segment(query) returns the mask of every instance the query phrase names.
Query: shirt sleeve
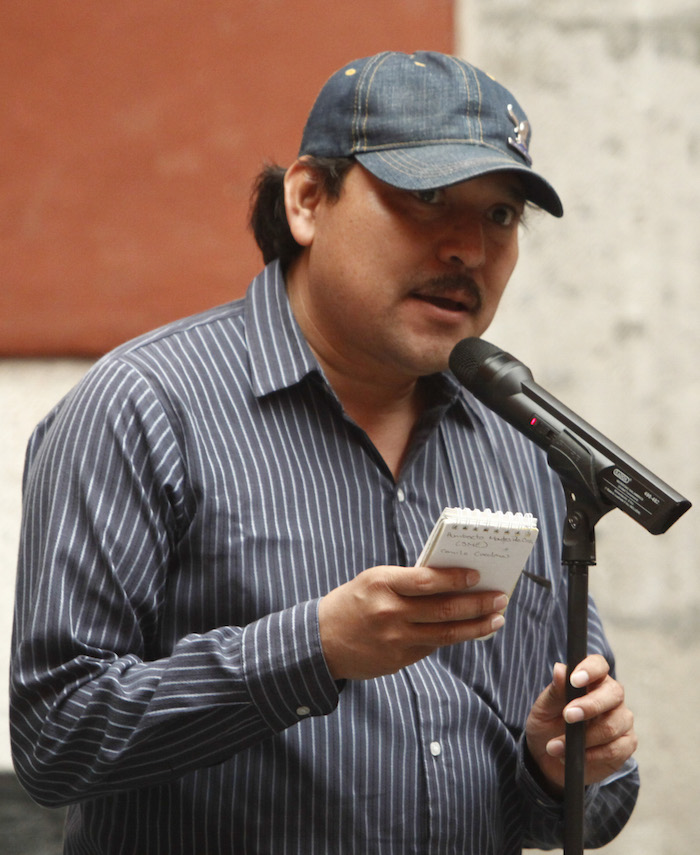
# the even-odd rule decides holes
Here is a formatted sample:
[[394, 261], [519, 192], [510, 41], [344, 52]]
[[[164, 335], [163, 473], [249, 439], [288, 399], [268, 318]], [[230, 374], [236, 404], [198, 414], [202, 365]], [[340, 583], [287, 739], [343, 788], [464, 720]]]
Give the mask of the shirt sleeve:
[[36, 431], [29, 445], [24, 484], [24, 514], [19, 558], [11, 672], [11, 735], [14, 761], [20, 780], [38, 802], [55, 807], [107, 792], [169, 781], [193, 769], [213, 765], [311, 715], [329, 714], [338, 703], [338, 689], [327, 669], [319, 638], [317, 601], [301, 603], [243, 627], [225, 626], [173, 640], [165, 655], [152, 656], [154, 636], [160, 639], [177, 542], [193, 513], [187, 487], [187, 469], [176, 427], [152, 387], [132, 365], [112, 361], [100, 364]]
[[[639, 776], [636, 762], [632, 757], [618, 772], [598, 784], [586, 787], [584, 797], [584, 847], [588, 849], [604, 846], [616, 837], [629, 819], [636, 803], [639, 787]], [[563, 801], [555, 798], [544, 791], [533, 774], [527, 759], [527, 751], [524, 735], [519, 746], [518, 768], [516, 780], [525, 800], [527, 819], [527, 836], [524, 846], [552, 849], [561, 847], [564, 841], [565, 827], [565, 815]]]

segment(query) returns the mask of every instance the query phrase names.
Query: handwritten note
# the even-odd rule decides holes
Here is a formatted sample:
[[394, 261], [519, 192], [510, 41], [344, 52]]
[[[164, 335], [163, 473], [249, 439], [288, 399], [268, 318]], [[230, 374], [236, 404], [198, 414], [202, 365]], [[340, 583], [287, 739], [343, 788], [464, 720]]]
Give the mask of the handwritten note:
[[417, 562], [417, 566], [428, 566], [436, 568], [455, 567], [466, 567], [478, 570], [481, 575], [481, 580], [474, 590], [496, 590], [503, 591], [510, 595], [538, 537], [537, 520], [530, 514], [485, 511], [457, 508], [446, 508], [438, 520]]

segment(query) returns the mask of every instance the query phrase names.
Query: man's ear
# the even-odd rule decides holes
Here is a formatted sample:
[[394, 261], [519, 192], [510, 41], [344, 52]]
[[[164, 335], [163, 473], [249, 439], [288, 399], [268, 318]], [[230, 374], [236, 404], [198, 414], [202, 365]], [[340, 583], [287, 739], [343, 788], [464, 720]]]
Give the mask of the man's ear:
[[324, 195], [322, 186], [317, 173], [302, 157], [296, 161], [286, 172], [284, 180], [284, 195], [287, 220], [292, 234], [297, 243], [305, 247], [310, 245], [313, 241], [316, 224], [316, 210]]

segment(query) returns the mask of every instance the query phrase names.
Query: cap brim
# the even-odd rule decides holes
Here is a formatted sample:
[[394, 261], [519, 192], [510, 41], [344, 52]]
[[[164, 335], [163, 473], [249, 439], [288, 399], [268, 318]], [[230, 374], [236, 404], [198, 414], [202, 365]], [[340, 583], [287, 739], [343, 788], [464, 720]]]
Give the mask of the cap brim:
[[563, 216], [563, 205], [556, 191], [543, 177], [515, 159], [483, 146], [464, 144], [443, 144], [439, 145], [416, 146], [356, 153], [355, 157], [360, 164], [379, 179], [396, 187], [409, 190], [423, 190], [450, 185], [491, 173], [506, 171], [517, 173], [522, 182], [527, 199], [539, 207], [556, 217]]

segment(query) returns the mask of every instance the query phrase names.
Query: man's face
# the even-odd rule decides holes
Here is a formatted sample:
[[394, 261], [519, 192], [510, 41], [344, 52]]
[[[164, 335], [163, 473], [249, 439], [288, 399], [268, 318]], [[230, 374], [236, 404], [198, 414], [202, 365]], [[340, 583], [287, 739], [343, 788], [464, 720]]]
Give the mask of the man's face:
[[[305, 250], [289, 271], [288, 286], [293, 310], [311, 346], [324, 363], [338, 370], [392, 383], [409, 381], [446, 368], [452, 347], [464, 337], [481, 335], [491, 322], [518, 256], [518, 225], [525, 205], [520, 184], [513, 174], [505, 172], [479, 177], [444, 189], [415, 192], [400, 190], [382, 182], [357, 164], [347, 175], [339, 200], [329, 200], [312, 180], [303, 187], [300, 206], [291, 205], [288, 186], [287, 206], [291, 229]], [[309, 175], [293, 174], [287, 180], [304, 182]]]

